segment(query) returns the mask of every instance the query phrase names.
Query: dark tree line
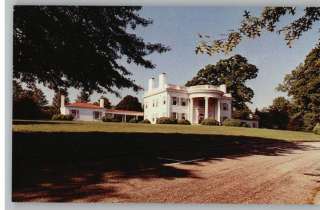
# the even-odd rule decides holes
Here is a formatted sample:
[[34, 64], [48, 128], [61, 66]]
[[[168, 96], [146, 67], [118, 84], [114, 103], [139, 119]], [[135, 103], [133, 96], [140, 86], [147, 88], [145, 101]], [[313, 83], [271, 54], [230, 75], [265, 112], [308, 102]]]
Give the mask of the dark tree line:
[[14, 80], [13, 83], [13, 118], [26, 119], [38, 119], [47, 118], [48, 113], [43, 109], [47, 104], [48, 102], [44, 94], [40, 89], [35, 86], [32, 86], [28, 88], [23, 88], [21, 84], [18, 81]]
[[[55, 114], [60, 114], [61, 100], [61, 95], [65, 95], [65, 104], [70, 102], [67, 90], [61, 89], [54, 94], [51, 105], [48, 105], [48, 102], [42, 90], [35, 86], [27, 87], [23, 88], [20, 82], [13, 80], [13, 119], [50, 119]], [[99, 98], [104, 100], [104, 107], [108, 109], [117, 109], [135, 111], [143, 111], [142, 106], [137, 97], [129, 95], [125, 96], [119, 103], [113, 106], [108, 98], [103, 95]], [[100, 105], [100, 100], [97, 101], [92, 104]], [[88, 99], [85, 103], [91, 103]], [[81, 97], [81, 91], [80, 94]]]

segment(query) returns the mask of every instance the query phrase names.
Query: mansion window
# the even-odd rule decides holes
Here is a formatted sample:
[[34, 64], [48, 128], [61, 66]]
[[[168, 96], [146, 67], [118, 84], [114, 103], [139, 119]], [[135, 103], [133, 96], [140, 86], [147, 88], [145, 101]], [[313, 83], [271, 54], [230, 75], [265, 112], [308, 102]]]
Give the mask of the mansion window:
[[145, 105], [145, 109], [149, 108], [148, 107], [146, 103]]
[[184, 113], [181, 114], [181, 119], [184, 120], [186, 119], [186, 114]]
[[101, 113], [102, 112], [94, 111], [93, 114], [94, 119], [100, 119]]
[[178, 103], [178, 98], [176, 97], [172, 97], [172, 105], [177, 105]]
[[177, 113], [176, 112], [172, 112], [171, 114], [171, 118], [176, 119], [177, 119]]
[[165, 106], [166, 102], [165, 98], [163, 98], [163, 99], [163, 103]]
[[223, 109], [223, 111], [228, 111], [228, 104], [227, 103], [223, 103], [222, 105]]
[[75, 119], [79, 118], [79, 110], [73, 110], [75, 109], [71, 110], [71, 114]]
[[186, 106], [187, 104], [187, 100], [185, 98], [181, 98], [181, 106]]

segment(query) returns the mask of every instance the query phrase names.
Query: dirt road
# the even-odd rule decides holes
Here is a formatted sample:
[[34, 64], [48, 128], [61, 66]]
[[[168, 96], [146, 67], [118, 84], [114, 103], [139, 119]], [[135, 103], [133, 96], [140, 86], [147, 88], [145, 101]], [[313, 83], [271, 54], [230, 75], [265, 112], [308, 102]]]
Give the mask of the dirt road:
[[[178, 169], [191, 171], [190, 177], [184, 178], [175, 178], [171, 179], [157, 178], [144, 179], [134, 178], [119, 181], [116, 176], [110, 176], [108, 179], [113, 181], [112, 187], [116, 188], [119, 196], [111, 198], [102, 199], [101, 201], [116, 202], [163, 202], [186, 203], [192, 202], [199, 203], [235, 203], [294, 204], [311, 204], [315, 201], [316, 193], [320, 191], [320, 142], [314, 143], [303, 143], [309, 148], [304, 151], [298, 150], [293, 150], [290, 154], [286, 154], [281, 156], [268, 156], [256, 155], [231, 159], [226, 159], [189, 163], [178, 163], [168, 164]], [[147, 169], [144, 173], [148, 173]]]
[[[73, 140], [71, 135], [64, 138], [56, 135], [35, 137], [15, 136], [13, 164], [13, 201], [56, 202], [156, 202], [179, 203], [236, 203], [275, 204], [311, 204], [320, 200], [316, 193], [320, 191], [320, 142], [289, 142], [269, 139], [255, 138], [207, 136], [184, 136], [180, 138], [178, 134], [173, 134], [164, 138], [156, 134], [147, 138], [131, 134], [130, 139], [126, 140], [118, 134], [107, 138], [116, 140], [105, 141], [105, 135], [95, 134], [90, 134], [90, 141], [80, 141], [77, 135]], [[82, 138], [86, 136], [81, 132]]]

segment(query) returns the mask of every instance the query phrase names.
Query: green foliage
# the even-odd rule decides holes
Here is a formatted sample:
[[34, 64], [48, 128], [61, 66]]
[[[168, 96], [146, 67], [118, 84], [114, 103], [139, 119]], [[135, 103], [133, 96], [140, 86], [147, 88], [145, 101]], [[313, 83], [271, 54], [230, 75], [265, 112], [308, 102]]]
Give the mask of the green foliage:
[[183, 120], [179, 120], [178, 119], [177, 124], [184, 125], [191, 125], [190, 121], [186, 120], [181, 119]]
[[222, 125], [225, 126], [240, 127], [249, 127], [249, 126], [246, 122], [242, 122], [238, 119], [227, 119], [223, 121]]
[[60, 114], [56, 114], [52, 116], [52, 120], [56, 120], [67, 121], [72, 121], [74, 119], [73, 115], [66, 115]]
[[316, 125], [316, 124], [320, 122], [320, 114], [312, 113], [308, 112], [310, 113], [305, 113], [303, 116], [303, 130], [308, 131], [312, 131], [312, 130]]
[[317, 45], [317, 47], [313, 49], [306, 57], [304, 63], [301, 64], [289, 74], [286, 75], [283, 84], [279, 85], [278, 90], [286, 92], [293, 98], [293, 103], [298, 107], [298, 111], [305, 112], [320, 113], [320, 70], [319, 72], [320, 64], [320, 45]]
[[126, 95], [116, 106], [116, 109], [121, 110], [138, 111], [142, 112], [142, 105], [139, 101], [137, 97], [134, 97], [130, 95]]
[[175, 119], [167, 117], [159, 117], [161, 118], [157, 118], [156, 123], [159, 124], [177, 124], [177, 119]]
[[315, 127], [314, 126], [313, 131], [315, 134], [319, 134], [320, 136], [320, 123], [317, 123]]
[[259, 120], [259, 126], [262, 128], [273, 128], [273, 124], [272, 117], [268, 109], [266, 108], [265, 108], [261, 110], [256, 109], [255, 113], [254, 114], [258, 116]]
[[250, 110], [248, 106], [246, 106], [242, 109], [234, 110], [232, 112], [232, 118], [237, 119], [250, 119], [250, 115], [252, 115], [253, 114], [251, 110]]
[[121, 119], [119, 118], [114, 118], [107, 116], [103, 116], [101, 120], [104, 122], [121, 122]]
[[246, 86], [246, 82], [257, 77], [258, 70], [256, 66], [252, 64], [248, 63], [247, 59], [240, 55], [236, 55], [227, 59], [223, 59], [219, 61], [214, 65], [208, 65], [204, 68], [200, 69], [196, 76], [186, 83], [186, 86], [201, 85], [206, 84], [219, 86], [218, 85], [226, 84], [227, 90], [233, 96], [232, 106], [238, 110], [245, 109], [246, 103], [251, 102], [254, 95], [253, 91], [250, 87]]
[[43, 109], [47, 103], [48, 103], [44, 94], [41, 90], [34, 85], [30, 85], [27, 89], [23, 89], [19, 81], [13, 80], [13, 118], [16, 119], [44, 119], [49, 118], [47, 114]]
[[272, 106], [271, 104], [268, 108], [265, 108], [260, 111], [256, 109], [255, 116], [256, 114], [259, 118], [259, 126], [263, 128], [282, 129], [290, 129], [294, 130], [296, 126], [297, 121], [292, 119], [293, 120], [290, 119], [292, 114], [292, 105], [290, 101], [283, 97], [278, 97], [273, 100]]
[[303, 123], [300, 123], [300, 129], [310, 131], [314, 127], [316, 123], [320, 121], [319, 114], [320, 116], [320, 70], [319, 72], [320, 64], [320, 45], [317, 45], [306, 57], [304, 63], [301, 64], [289, 74], [285, 76], [283, 83], [278, 86], [278, 90], [285, 92], [292, 98], [292, 111], [293, 115], [297, 114], [301, 116]]
[[271, 116], [271, 123], [274, 125], [271, 127], [275, 128], [282, 129], [287, 129], [288, 124], [289, 120], [289, 117], [291, 106], [289, 101], [283, 97], [278, 97], [273, 100], [273, 104], [269, 107], [269, 112]]
[[[102, 96], [99, 98], [104, 100], [104, 108], [108, 109], [112, 108], [112, 107], [111, 103], [107, 97], [103, 96]], [[100, 105], [100, 100], [98, 100], [98, 101], [93, 103], [93, 104], [98, 105]]]
[[[280, 34], [284, 35], [286, 43], [291, 48], [293, 41], [301, 37], [303, 33], [311, 29], [313, 25], [317, 23], [320, 19], [320, 7], [305, 7], [303, 15], [299, 17], [295, 16], [296, 12], [296, 7], [265, 7], [261, 12], [260, 16], [252, 16], [249, 11], [244, 11], [243, 19], [240, 26], [238, 30], [233, 30], [225, 36], [219, 39], [211, 40], [211, 37], [207, 35], [199, 35], [200, 39], [201, 39], [196, 48], [196, 53], [204, 53], [211, 55], [218, 53], [224, 53], [226, 54], [234, 50], [240, 43], [244, 38], [248, 38], [253, 39], [261, 36], [263, 32], [267, 31], [270, 32], [276, 32]], [[278, 24], [282, 16], [292, 16], [297, 19], [295, 19], [287, 25], [282, 25], [277, 29]]]
[[219, 122], [213, 118], [206, 118], [208, 119], [204, 119], [201, 123], [201, 125], [208, 125], [212, 126], [219, 125]]
[[303, 124], [304, 126], [303, 118], [303, 114], [301, 113], [296, 113], [291, 116], [290, 117], [287, 128], [289, 130], [297, 131], [299, 130], [303, 130]]
[[76, 100], [77, 102], [86, 103], [90, 102], [90, 95], [92, 94], [84, 90], [82, 90], [79, 95], [78, 95]]
[[136, 27], [148, 27], [153, 21], [140, 16], [139, 12], [142, 7], [132, 6], [21, 6], [14, 6], [13, 45], [13, 77], [29, 84], [39, 82], [54, 90], [71, 87], [84, 90], [91, 93], [95, 91], [99, 93], [107, 91], [118, 95], [117, 89], [132, 88], [136, 91], [142, 89], [130, 78], [132, 74], [122, 62], [133, 63], [145, 68], [152, 69], [156, 66], [148, 58], [150, 54], [167, 52], [169, 48], [157, 43], [147, 43], [135, 33]]
[[147, 119], [143, 119], [145, 120], [139, 121], [139, 123], [150, 124], [152, 123]]

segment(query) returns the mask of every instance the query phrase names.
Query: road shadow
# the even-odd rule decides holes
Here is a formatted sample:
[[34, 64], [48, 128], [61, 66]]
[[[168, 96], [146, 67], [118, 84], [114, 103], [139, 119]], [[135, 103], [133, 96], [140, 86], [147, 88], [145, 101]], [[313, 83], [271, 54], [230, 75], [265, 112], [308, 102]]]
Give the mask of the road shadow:
[[126, 195], [119, 193], [114, 183], [125, 179], [136, 178], [145, 180], [159, 178], [168, 180], [182, 178], [199, 178], [194, 171], [179, 168], [170, 163], [182, 162], [182, 164], [197, 164], [201, 161], [231, 159], [253, 155], [277, 156], [291, 153], [295, 150], [307, 150], [311, 147], [297, 143], [271, 139], [251, 137], [219, 135], [205, 135], [169, 133], [124, 133], [90, 132], [51, 133], [39, 132], [27, 133], [21, 132], [13, 132], [13, 201], [33, 201], [70, 202], [83, 199], [87, 202], [97, 202], [104, 198], [126, 198]]

